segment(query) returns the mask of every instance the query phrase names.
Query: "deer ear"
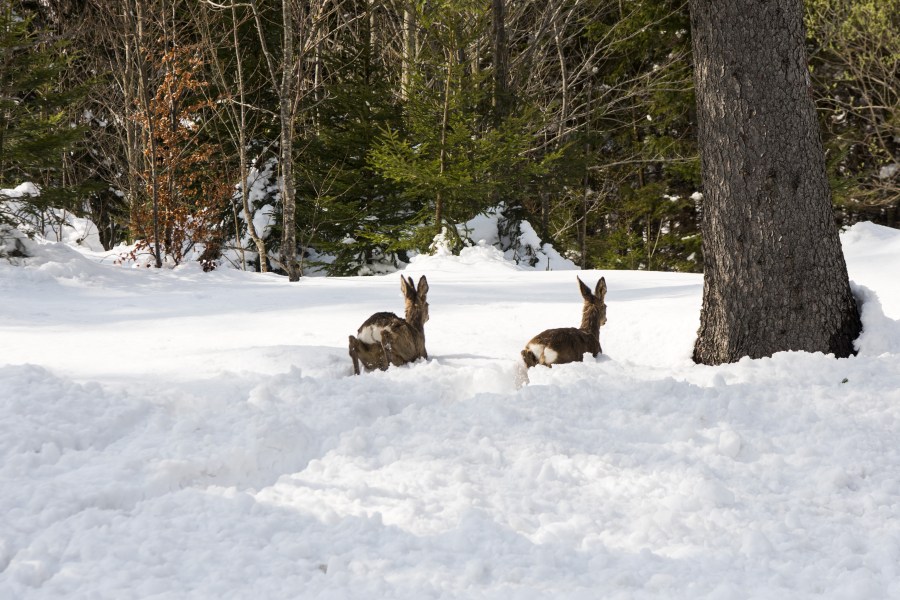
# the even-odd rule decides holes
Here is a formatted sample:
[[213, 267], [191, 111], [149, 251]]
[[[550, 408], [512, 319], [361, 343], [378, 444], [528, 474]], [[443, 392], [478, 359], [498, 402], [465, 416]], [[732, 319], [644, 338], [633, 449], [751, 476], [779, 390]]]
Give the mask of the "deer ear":
[[401, 291], [405, 297], [411, 297], [415, 292], [415, 287], [413, 286], [411, 278], [407, 282], [407, 279], [401, 273]]
[[422, 275], [419, 281], [418, 286], [417, 292], [420, 297], [424, 299], [429, 289], [429, 286], [425, 275]]
[[582, 282], [579, 277], [576, 277], [578, 281], [581, 294], [585, 300], [591, 300], [592, 294], [589, 287]]
[[606, 282], [605, 281], [605, 277], [601, 277], [596, 286], [595, 295], [602, 301], [604, 300], [607, 290]]

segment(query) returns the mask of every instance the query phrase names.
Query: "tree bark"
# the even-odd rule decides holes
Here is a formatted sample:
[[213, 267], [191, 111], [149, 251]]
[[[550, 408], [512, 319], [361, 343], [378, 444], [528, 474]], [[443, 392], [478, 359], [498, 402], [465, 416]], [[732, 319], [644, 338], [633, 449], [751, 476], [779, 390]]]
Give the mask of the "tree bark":
[[259, 255], [259, 269], [261, 273], [268, 273], [267, 252], [265, 242], [259, 235], [255, 226], [249, 200], [249, 168], [247, 130], [247, 112], [241, 48], [238, 32], [238, 17], [236, 8], [233, 3], [231, 7], [233, 52], [235, 57], [235, 66], [238, 88], [239, 103], [238, 148], [241, 178], [241, 202], [248, 233], [256, 247]]
[[[122, 9], [122, 21], [118, 20], [120, 15], [115, 13], [115, 23], [120, 25], [119, 47], [124, 49], [124, 59], [117, 64], [118, 69], [111, 71], [122, 73], [119, 80], [123, 96], [124, 125], [126, 141], [125, 154], [127, 169], [128, 206], [130, 222], [135, 222], [138, 206], [142, 195], [140, 191], [141, 185], [138, 174], [143, 172], [142, 155], [140, 144], [141, 137], [136, 112], [140, 96], [140, 89], [138, 69], [140, 64], [135, 56], [136, 48], [132, 40], [133, 34], [132, 22], [133, 16], [131, 3], [127, 3]], [[136, 241], [132, 231], [130, 242]]]
[[[450, 97], [451, 93], [453, 66], [453, 52], [448, 50], [446, 54], [446, 78], [443, 93], [444, 93], [441, 126], [439, 162], [439, 174], [442, 180], [446, 170], [447, 154], [446, 148], [449, 123]], [[435, 199], [435, 222], [436, 234], [440, 234], [442, 229], [442, 225], [444, 218], [444, 202], [442, 190], [438, 190]]]
[[300, 269], [296, 257], [296, 197], [293, 176], [293, 128], [296, 114], [295, 107], [296, 86], [297, 86], [293, 29], [294, 25], [291, 16], [293, 6], [290, 0], [282, 0], [283, 51], [279, 98], [280, 104], [280, 160], [283, 226], [281, 249], [282, 265], [292, 283], [300, 280]]
[[134, 41], [134, 58], [138, 77], [139, 95], [141, 106], [147, 120], [147, 129], [146, 134], [150, 148], [150, 166], [153, 232], [154, 239], [153, 250], [154, 259], [156, 268], [162, 268], [161, 241], [159, 215], [159, 191], [158, 154], [155, 133], [156, 127], [150, 105], [151, 91], [150, 93], [147, 71], [149, 67], [145, 64], [144, 25], [143, 0], [133, 0], [124, 7], [126, 18], [129, 24], [129, 34], [133, 35]]
[[405, 2], [403, 10], [403, 40], [401, 75], [400, 96], [403, 101], [409, 100], [409, 91], [412, 85], [412, 76], [414, 68], [416, 40], [416, 16], [414, 7], [409, 2]]
[[494, 78], [494, 93], [493, 98], [494, 116], [498, 123], [508, 115], [510, 104], [508, 50], [505, 23], [505, 0], [492, 0], [492, 18]]
[[705, 268], [701, 322], [694, 350], [694, 361], [706, 364], [733, 362], [745, 356], [756, 358], [787, 350], [819, 351], [845, 357], [853, 353], [853, 343], [861, 327], [833, 217], [818, 122], [810, 93], [801, 0], [690, 0], [701, 166], [704, 189], [702, 231]]

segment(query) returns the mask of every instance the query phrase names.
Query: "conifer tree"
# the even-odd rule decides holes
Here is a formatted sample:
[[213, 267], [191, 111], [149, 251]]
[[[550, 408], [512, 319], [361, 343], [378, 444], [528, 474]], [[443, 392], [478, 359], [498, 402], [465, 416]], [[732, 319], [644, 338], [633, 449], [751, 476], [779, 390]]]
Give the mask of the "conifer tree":
[[808, 0], [806, 4], [807, 41], [811, 48], [810, 57], [813, 91], [823, 128], [829, 176], [839, 217], [845, 224], [861, 220], [874, 220], [896, 227], [900, 221], [900, 118], [900, 0]]
[[433, 236], [445, 228], [452, 238], [456, 235], [455, 225], [465, 222], [503, 199], [509, 190], [522, 191], [557, 155], [553, 155], [545, 161], [532, 160], [530, 155], [534, 134], [527, 112], [521, 106], [519, 115], [500, 118], [492, 108], [492, 69], [476, 59], [491, 25], [491, 16], [483, 3], [466, 0], [446, 0], [429, 5], [419, 5], [415, 20], [419, 24], [421, 37], [426, 40], [409, 80], [403, 127], [386, 130], [371, 154], [371, 164], [382, 176], [398, 185], [409, 202], [412, 224], [429, 226], [415, 229], [410, 244], [424, 249]]
[[[34, 26], [34, 16], [20, 7], [14, 10], [15, 3], [1, 3], [0, 8], [0, 188], [10, 188], [29, 180], [40, 187], [41, 195], [17, 198], [18, 209], [35, 215], [49, 207], [76, 209], [77, 191], [67, 186], [63, 178], [63, 151], [81, 138], [82, 132], [67, 119], [66, 107], [79, 90], [65, 92], [59, 90], [59, 77], [70, 57], [64, 44]], [[0, 194], [0, 221], [12, 221], [11, 204]]]
[[323, 53], [322, 59], [329, 72], [339, 74], [338, 80], [328, 86], [328, 96], [317, 106], [318, 134], [305, 145], [298, 161], [298, 219], [303, 250], [311, 246], [334, 257], [326, 268], [331, 275], [357, 274], [366, 265], [379, 260], [396, 264], [405, 257], [401, 240], [407, 224], [408, 213], [404, 199], [400, 197], [396, 186], [387, 180], [368, 163], [368, 158], [383, 130], [400, 126], [401, 111], [392, 90], [390, 74], [383, 65], [375, 61], [374, 37], [368, 30], [371, 20], [359, 19], [362, 31], [346, 31], [334, 48]]

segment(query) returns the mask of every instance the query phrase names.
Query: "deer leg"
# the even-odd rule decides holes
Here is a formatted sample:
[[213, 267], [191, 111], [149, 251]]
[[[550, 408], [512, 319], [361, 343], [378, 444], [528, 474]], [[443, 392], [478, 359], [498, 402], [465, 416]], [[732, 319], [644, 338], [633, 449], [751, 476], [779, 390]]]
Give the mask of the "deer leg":
[[352, 360], [354, 369], [354, 375], [360, 375], [361, 371], [359, 365], [358, 348], [357, 344], [358, 342], [357, 338], [351, 335], [349, 338], [349, 354]]
[[385, 359], [385, 362], [381, 370], [387, 370], [392, 363], [393, 356], [392, 355], [392, 336], [390, 331], [386, 329], [382, 331], [382, 335], [381, 344]]

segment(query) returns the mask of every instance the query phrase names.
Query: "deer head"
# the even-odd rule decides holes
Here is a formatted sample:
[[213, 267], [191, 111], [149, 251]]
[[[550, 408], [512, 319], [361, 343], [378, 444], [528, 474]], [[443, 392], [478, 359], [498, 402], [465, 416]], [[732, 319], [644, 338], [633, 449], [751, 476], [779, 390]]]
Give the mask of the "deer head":
[[427, 295], [429, 288], [425, 275], [421, 276], [418, 284], [418, 288], [414, 285], [412, 277], [404, 278], [401, 274], [401, 289], [405, 299], [405, 318], [408, 323], [419, 330], [424, 330], [424, 323], [429, 320], [429, 306], [427, 300]]
[[594, 292], [577, 277], [581, 294], [584, 301], [582, 320], [580, 328], [581, 329], [594, 335], [599, 335], [599, 327], [607, 323], [605, 298], [607, 290], [605, 278], [601, 277], [597, 283]]

